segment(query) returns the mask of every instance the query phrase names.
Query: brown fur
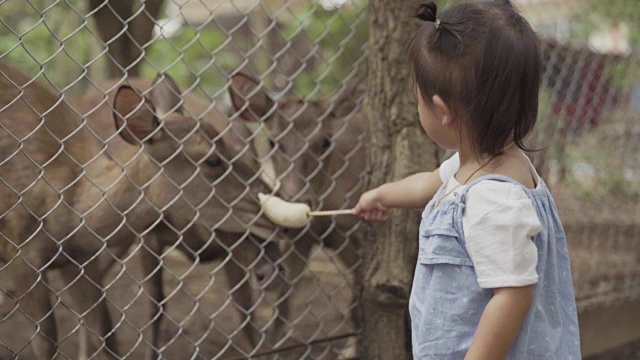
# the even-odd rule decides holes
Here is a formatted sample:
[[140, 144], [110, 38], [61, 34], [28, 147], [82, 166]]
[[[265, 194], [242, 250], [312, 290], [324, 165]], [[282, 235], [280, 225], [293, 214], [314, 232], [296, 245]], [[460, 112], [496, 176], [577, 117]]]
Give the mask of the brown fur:
[[[57, 331], [49, 300], [50, 290], [41, 275], [52, 269], [61, 268], [63, 278], [71, 285], [66, 289], [74, 300], [77, 313], [83, 313], [84, 322], [98, 338], [104, 353], [119, 352], [114, 336], [107, 336], [113, 329], [101, 288], [97, 287], [105, 273], [101, 257], [106, 246], [114, 254], [124, 253], [131, 244], [157, 224], [162, 224], [189, 235], [183, 238], [185, 246], [196, 248], [213, 236], [213, 229], [237, 234], [228, 237], [228, 242], [244, 241], [250, 234], [266, 239], [275, 233], [275, 226], [263, 218], [253, 219], [260, 209], [254, 195], [267, 187], [260, 180], [251, 181], [259, 167], [255, 160], [243, 163], [242, 159], [253, 156], [246, 153], [234, 162], [230, 162], [244, 146], [232, 135], [222, 135], [213, 150], [210, 137], [218, 132], [213, 125], [202, 124], [191, 117], [171, 111], [180, 98], [154, 89], [147, 93], [145, 101], [166, 116], [144, 147], [128, 145], [115, 133], [106, 148], [99, 131], [94, 132], [55, 90], [5, 64], [0, 65], [0, 229], [3, 236], [3, 258], [10, 261], [8, 268], [16, 286], [16, 294], [21, 311], [38, 323], [41, 329], [32, 342], [38, 359], [54, 359], [57, 348]], [[115, 129], [111, 106], [100, 100], [87, 121], [107, 122]], [[225, 160], [221, 166], [210, 168], [203, 161], [214, 152]], [[150, 240], [146, 256], [157, 259], [158, 242]], [[126, 125], [135, 127], [141, 119], [129, 117]], [[225, 175], [231, 165], [237, 176]], [[159, 85], [171, 83], [171, 79], [164, 79]], [[194, 245], [187, 239], [198, 239]], [[197, 170], [201, 175], [190, 176]], [[113, 101], [113, 91], [108, 98]]]
[[[354, 207], [364, 190], [364, 177], [366, 158], [366, 140], [368, 125], [366, 117], [358, 111], [358, 100], [364, 96], [365, 91], [362, 79], [353, 79], [340, 91], [327, 99], [317, 101], [305, 102], [295, 99], [271, 100], [263, 90], [257, 89], [257, 81], [241, 73], [232, 79], [231, 98], [237, 111], [243, 110], [242, 115], [247, 121], [261, 120], [265, 122], [275, 147], [273, 154], [276, 172], [282, 184], [282, 195], [288, 200], [308, 203], [312, 209], [324, 210], [346, 209]], [[358, 279], [360, 242], [358, 235], [359, 219], [352, 216], [312, 218], [309, 227], [294, 236], [294, 243], [283, 243], [287, 253], [288, 274], [292, 282], [298, 281], [309, 259], [313, 245], [322, 245], [335, 251], [350, 273]], [[324, 147], [328, 138], [331, 142], [329, 148]]]
[[[263, 246], [266, 253], [261, 256], [258, 242], [280, 236], [272, 224], [263, 217], [258, 217], [259, 208], [256, 199], [257, 190], [268, 191], [259, 179], [250, 180], [260, 171], [261, 166], [248, 140], [251, 134], [241, 121], [232, 123], [215, 109], [210, 102], [192, 93], [182, 95], [184, 112], [200, 122], [202, 132], [216, 143], [216, 149], [227, 155], [227, 159], [238, 157], [233, 163], [235, 175], [229, 174], [214, 183], [214, 196], [205, 202], [187, 194], [169, 207], [176, 212], [170, 212], [165, 216], [171, 223], [171, 227], [161, 224], [145, 236], [146, 250], [141, 251], [144, 274], [151, 277], [146, 289], [156, 304], [163, 304], [165, 299], [162, 289], [162, 272], [157, 270], [160, 265], [160, 256], [166, 248], [176, 248], [193, 260], [204, 261], [218, 260], [231, 256], [233, 260], [226, 263], [222, 269], [227, 277], [233, 301], [242, 311], [238, 311], [241, 317], [253, 318], [250, 309], [254, 307], [246, 274], [261, 267], [271, 267], [277, 284], [281, 276], [275, 263], [282, 256], [273, 242]], [[129, 162], [138, 149], [116, 135], [116, 126], [107, 119], [113, 101], [118, 82], [113, 81], [100, 84], [86, 93], [81, 102], [83, 112], [89, 114], [87, 121], [89, 128], [108, 143], [107, 153], [120, 163]], [[156, 319], [152, 324], [151, 343], [159, 349], [158, 334], [162, 318], [157, 316], [162, 310], [162, 306], [153, 308], [150, 317]], [[257, 345], [261, 335], [251, 321], [243, 330], [249, 342], [249, 352]], [[152, 82], [139, 78], [128, 78], [125, 83], [145, 93]], [[187, 185], [200, 190], [192, 192], [202, 197], [209, 194], [211, 184], [202, 184], [197, 177]], [[276, 341], [285, 326], [279, 317], [268, 336], [270, 341]], [[287, 300], [278, 303], [278, 313], [287, 314], [289, 305]], [[177, 220], [171, 213], [189, 213], [181, 218], [189, 221]], [[188, 203], [200, 204], [199, 215]], [[191, 175], [192, 171], [185, 171], [185, 177], [176, 180], [182, 182]], [[194, 224], [189, 223], [199, 216], [199, 221]]]

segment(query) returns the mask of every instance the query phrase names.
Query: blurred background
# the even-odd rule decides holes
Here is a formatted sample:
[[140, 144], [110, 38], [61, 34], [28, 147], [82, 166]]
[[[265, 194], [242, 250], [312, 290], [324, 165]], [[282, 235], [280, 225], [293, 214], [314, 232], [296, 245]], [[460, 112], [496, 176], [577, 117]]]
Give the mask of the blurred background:
[[[228, 92], [231, 76], [241, 71], [255, 76], [274, 99], [295, 99], [310, 103], [330, 96], [354, 78], [367, 77], [367, 65], [370, 27], [377, 25], [369, 20], [369, 3], [361, 0], [0, 0], [0, 61], [18, 67], [40, 81], [51, 83], [71, 103], [94, 85], [108, 79], [140, 76], [150, 79], [163, 72], [170, 74], [185, 92], [197, 93], [225, 113], [232, 109]], [[640, 359], [640, 1], [634, 0], [513, 0], [540, 35], [544, 57], [543, 82], [538, 125], [530, 141], [534, 163], [552, 189], [564, 223], [570, 249], [585, 359]], [[348, 358], [354, 354], [352, 337], [316, 344], [312, 341], [359, 330], [350, 319], [349, 312], [358, 305], [351, 302], [357, 291], [353, 289], [354, 270], [345, 267], [331, 250], [317, 246], [305, 278], [291, 293], [298, 316], [293, 327], [296, 339], [307, 344], [303, 356], [311, 358]], [[165, 310], [177, 321], [163, 335], [171, 358], [216, 358], [225, 352], [236, 320], [216, 317], [214, 309], [233, 307], [225, 302], [224, 279], [207, 291], [222, 295], [197, 296], [216, 271], [216, 264], [194, 270], [186, 259], [177, 255], [165, 264], [177, 276], [168, 278], [166, 288], [176, 291]], [[16, 330], [28, 322], [13, 311], [12, 301], [7, 298], [1, 308], [3, 317], [0, 323], [0, 358], [31, 359], [30, 338]], [[116, 303], [127, 304], [125, 293], [136, 281], [135, 276], [108, 287]], [[77, 335], [70, 324], [61, 327], [70, 331], [65, 350], [73, 354]], [[56, 308], [56, 315], [63, 323], [76, 321], [62, 308]], [[366, 97], [354, 94], [353, 101], [362, 112]], [[3, 278], [5, 294], [10, 294], [10, 282]], [[440, 9], [458, 1], [438, 1]], [[407, 17], [413, 16], [413, 7], [407, 3]], [[137, 312], [128, 308], [128, 317], [135, 318]]]

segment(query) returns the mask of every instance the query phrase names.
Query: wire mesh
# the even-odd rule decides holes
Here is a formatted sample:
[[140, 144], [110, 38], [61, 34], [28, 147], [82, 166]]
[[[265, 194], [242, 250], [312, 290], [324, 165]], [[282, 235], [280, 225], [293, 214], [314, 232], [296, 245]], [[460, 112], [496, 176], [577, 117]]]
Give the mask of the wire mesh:
[[638, 150], [637, 142], [639, 105], [638, 100], [638, 83], [633, 79], [639, 70], [637, 47], [638, 35], [637, 21], [640, 11], [636, 3], [630, 1], [598, 2], [540, 2], [527, 4], [531, 9], [529, 13], [537, 31], [541, 34], [545, 66], [540, 108], [540, 119], [534, 145], [547, 149], [536, 156], [537, 166], [549, 181], [561, 213], [571, 251], [574, 281], [579, 312], [610, 306], [621, 302], [637, 300], [640, 291], [639, 272], [638, 234], [640, 218], [638, 210]]
[[[331, 155], [338, 158], [329, 163], [330, 136], [340, 137], [362, 100], [353, 98], [336, 108], [342, 82], [361, 74], [366, 54], [366, 4], [307, 3], [299, 1], [193, 1], [12, 0], [0, 2], [0, 44], [2, 99], [0, 114], [2, 154], [2, 230], [4, 302], [0, 327], [1, 358], [49, 358], [214, 358], [247, 357], [285, 346], [288, 356], [335, 357], [346, 349], [355, 331], [351, 321], [353, 272], [359, 260], [352, 241], [357, 224], [330, 224], [312, 235], [310, 230], [291, 236], [265, 218], [257, 202], [257, 192], [273, 193], [282, 182], [291, 200], [310, 189], [322, 199], [331, 197], [331, 177], [348, 172], [350, 153]], [[300, 173], [290, 170], [276, 178], [274, 170], [305, 156], [265, 148], [278, 136], [261, 124], [283, 124], [289, 116], [307, 120], [307, 124], [324, 118], [328, 126], [299, 127], [290, 149], [320, 138], [321, 153], [313, 154], [314, 165]], [[259, 103], [241, 87], [231, 92], [239, 78], [258, 85], [259, 95], [283, 108], [271, 122], [249, 118], [228, 93], [246, 95], [244, 106], [253, 112]], [[339, 256], [310, 256], [311, 247], [331, 231], [336, 255], [345, 252], [348, 266], [337, 265]], [[360, 179], [353, 188], [341, 189], [340, 207], [345, 196], [356, 199]], [[297, 176], [310, 183], [306, 188], [290, 187]], [[298, 246], [281, 249], [285, 238], [296, 238]], [[303, 256], [287, 270], [285, 250], [290, 258]], [[337, 174], [327, 173], [322, 163], [332, 164]]]
[[[1, 253], [0, 358], [42, 359], [59, 358], [244, 358], [271, 351], [270, 356], [293, 358], [350, 358], [356, 356], [355, 342], [361, 326], [355, 317], [361, 223], [350, 217], [316, 218], [301, 230], [282, 229], [265, 218], [257, 199], [258, 192], [274, 193], [290, 201], [305, 202], [315, 209], [347, 209], [354, 205], [363, 190], [368, 125], [362, 108], [368, 35], [367, 2], [363, 0], [132, 0], [0, 0], [0, 249]], [[515, 1], [540, 34], [545, 67], [538, 126], [531, 140], [534, 162], [553, 190], [570, 244], [577, 300], [581, 312], [639, 299], [640, 291], [639, 139], [640, 87], [637, 80], [640, 6], [633, 1], [520, 0]]]

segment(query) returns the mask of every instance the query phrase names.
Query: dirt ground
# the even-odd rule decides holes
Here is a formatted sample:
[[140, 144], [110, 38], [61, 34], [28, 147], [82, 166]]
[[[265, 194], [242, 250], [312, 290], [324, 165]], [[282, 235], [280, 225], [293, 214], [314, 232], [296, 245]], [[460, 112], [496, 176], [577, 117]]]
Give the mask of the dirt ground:
[[569, 246], [574, 284], [579, 309], [594, 308], [640, 297], [640, 242], [638, 236], [640, 232], [640, 201], [636, 198], [612, 194], [605, 196], [585, 196], [578, 187], [569, 185], [553, 188], [554, 198], [560, 213]]
[[[244, 335], [236, 332], [242, 327], [240, 317], [228, 295], [229, 291], [224, 276], [218, 268], [220, 263], [193, 266], [187, 259], [179, 254], [171, 254], [165, 258], [164, 289], [170, 298], [165, 309], [166, 316], [162, 328], [163, 359], [225, 359], [242, 358], [241, 350], [246, 350], [248, 345]], [[292, 341], [300, 343], [353, 332], [349, 312], [352, 296], [347, 280], [330, 260], [319, 252], [314, 258], [310, 271], [291, 290], [291, 298], [294, 305], [291, 318]], [[111, 304], [111, 316], [118, 325], [116, 335], [121, 345], [129, 354], [126, 359], [142, 359], [146, 346], [138, 336], [146, 321], [149, 303], [140, 291], [139, 265], [135, 256], [126, 265], [127, 271], [116, 278], [117, 269], [112, 269], [109, 274], [107, 296]], [[9, 298], [0, 307], [0, 360], [17, 358], [27, 360], [35, 359], [29, 341], [35, 329], [32, 322], [14, 308], [14, 302]], [[64, 358], [78, 359], [78, 317], [66, 307], [66, 295], [63, 290], [54, 311], [62, 344], [61, 348]], [[288, 358], [310, 357], [335, 360], [350, 342], [348, 338], [311, 347], [304, 347], [288, 353]], [[261, 295], [258, 287], [254, 285], [254, 298], [258, 307], [256, 324], [263, 327], [273, 315], [273, 300]], [[52, 288], [60, 291], [61, 281], [54, 275], [50, 281]], [[10, 282], [4, 275], [0, 280], [0, 286], [4, 289], [10, 289]]]
[[640, 360], [640, 340], [621, 347], [607, 352], [602, 354], [592, 356], [584, 359], [587, 360]]

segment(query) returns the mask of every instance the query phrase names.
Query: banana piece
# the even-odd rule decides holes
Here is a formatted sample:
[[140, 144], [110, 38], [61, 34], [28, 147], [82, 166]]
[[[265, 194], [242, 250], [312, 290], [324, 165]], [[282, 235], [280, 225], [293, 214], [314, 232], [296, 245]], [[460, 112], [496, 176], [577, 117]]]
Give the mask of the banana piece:
[[260, 193], [258, 196], [261, 206], [266, 216], [277, 225], [289, 228], [302, 228], [309, 222], [309, 213], [311, 209], [308, 205], [301, 203], [293, 203], [287, 202], [276, 196]]

